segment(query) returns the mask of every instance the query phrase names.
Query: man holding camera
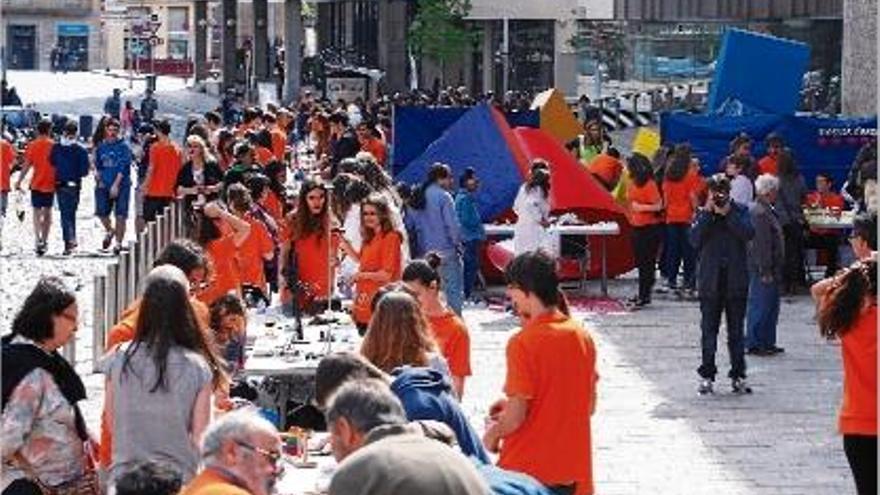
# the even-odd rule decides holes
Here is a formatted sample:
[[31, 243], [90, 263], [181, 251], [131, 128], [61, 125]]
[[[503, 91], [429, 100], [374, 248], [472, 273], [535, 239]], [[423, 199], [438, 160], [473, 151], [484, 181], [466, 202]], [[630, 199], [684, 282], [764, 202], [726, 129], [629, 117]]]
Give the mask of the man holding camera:
[[715, 361], [718, 334], [722, 312], [726, 316], [728, 339], [728, 347], [731, 363], [730, 376], [734, 393], [750, 393], [751, 389], [745, 384], [746, 368], [744, 354], [744, 324], [749, 282], [747, 266], [747, 245], [754, 235], [747, 207], [737, 203], [730, 198], [730, 180], [720, 172], [709, 178], [707, 182], [709, 193], [706, 203], [696, 214], [690, 233], [690, 242], [699, 253], [698, 277], [697, 281], [701, 313], [701, 330], [702, 364], [697, 370], [701, 378], [698, 391], [701, 395], [713, 392], [714, 379], [717, 372]]

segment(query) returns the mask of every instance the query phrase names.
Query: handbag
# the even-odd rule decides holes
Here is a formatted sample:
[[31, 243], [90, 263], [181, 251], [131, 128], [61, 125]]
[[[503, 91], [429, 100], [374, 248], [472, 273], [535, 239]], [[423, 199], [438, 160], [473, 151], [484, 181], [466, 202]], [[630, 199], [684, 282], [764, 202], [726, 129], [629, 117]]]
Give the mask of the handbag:
[[97, 450], [92, 440], [85, 440], [83, 444], [85, 466], [83, 475], [55, 486], [50, 486], [46, 484], [39, 478], [31, 465], [19, 451], [13, 457], [14, 462], [25, 472], [27, 479], [33, 482], [39, 489], [43, 495], [103, 495], [98, 472], [96, 468], [97, 464], [96, 456]]

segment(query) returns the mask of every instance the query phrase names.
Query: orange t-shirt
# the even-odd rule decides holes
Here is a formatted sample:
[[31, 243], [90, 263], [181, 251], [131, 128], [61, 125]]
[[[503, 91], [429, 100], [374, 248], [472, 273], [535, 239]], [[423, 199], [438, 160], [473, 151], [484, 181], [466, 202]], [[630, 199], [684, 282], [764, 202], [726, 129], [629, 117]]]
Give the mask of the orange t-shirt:
[[604, 153], [600, 153], [586, 166], [590, 173], [597, 177], [603, 187], [607, 189], [613, 189], [619, 180], [623, 168], [620, 160]]
[[693, 218], [694, 210], [691, 200], [691, 196], [696, 193], [699, 186], [699, 176], [695, 171], [691, 170], [682, 179], [676, 182], [664, 179], [662, 186], [663, 194], [665, 201], [665, 220], [667, 224], [679, 224], [683, 223], [690, 224]]
[[270, 190], [260, 202], [260, 204], [270, 215], [276, 222], [277, 224], [281, 225], [284, 221], [284, 215], [282, 202], [274, 192]]
[[759, 174], [771, 174], [777, 177], [778, 173], [778, 169], [777, 158], [770, 155], [766, 155], [758, 161], [758, 168]]
[[390, 280], [383, 282], [359, 279], [356, 283], [357, 288], [352, 311], [352, 315], [355, 322], [363, 324], [369, 323], [372, 314], [371, 307], [372, 299], [381, 287], [388, 283], [400, 280], [401, 274], [401, 245], [402, 239], [399, 233], [395, 231], [377, 233], [369, 242], [364, 241], [360, 253], [359, 272], [371, 272], [384, 271], [391, 274]]
[[274, 159], [274, 153], [269, 149], [261, 146], [257, 146], [255, 152], [255, 160], [260, 166], [264, 167], [270, 162]]
[[[123, 343], [133, 340], [139, 312], [141, 300], [137, 299], [127, 308], [122, 313], [120, 321], [108, 331], [105, 352], [113, 349]], [[100, 465], [108, 469], [112, 461], [112, 435], [105, 403], [101, 418], [100, 439], [98, 456]], [[190, 302], [194, 311], [199, 326], [206, 335], [210, 333], [210, 311], [207, 305], [192, 296]]]
[[54, 141], [46, 136], [39, 136], [28, 144], [25, 150], [24, 155], [25, 160], [33, 165], [33, 175], [31, 181], [31, 190], [46, 193], [51, 193], [55, 191], [55, 169], [51, 164], [49, 158]]
[[259, 220], [249, 217], [247, 220], [251, 227], [248, 237], [238, 249], [237, 262], [242, 283], [256, 286], [265, 292], [266, 280], [263, 261], [266, 254], [273, 254], [275, 246], [265, 225]]
[[372, 154], [380, 166], [384, 166], [386, 161], [387, 154], [386, 145], [382, 140], [374, 138], [365, 140], [361, 145], [361, 150]]
[[[307, 237], [293, 241], [295, 246], [299, 279], [301, 283], [305, 285], [314, 297], [318, 299], [325, 299], [329, 298], [333, 281], [328, 287], [328, 279], [330, 275], [330, 261], [328, 257], [330, 246], [330, 236], [326, 234], [319, 237], [316, 233]], [[333, 236], [332, 254], [334, 257], [338, 247], [338, 236]]]
[[201, 292], [197, 296], [200, 300], [209, 305], [220, 297], [233, 291], [240, 292], [241, 280], [236, 256], [238, 249], [234, 242], [232, 233], [228, 233], [222, 237], [208, 243], [205, 249], [206, 253], [211, 261], [212, 267], [209, 285]]
[[251, 495], [251, 492], [236, 485], [211, 468], [207, 468], [198, 473], [192, 480], [182, 488], [179, 495]]
[[470, 340], [468, 331], [463, 321], [453, 311], [441, 315], [428, 318], [431, 330], [443, 356], [447, 361], [452, 376], [472, 376], [470, 358]]
[[170, 142], [156, 142], [150, 147], [149, 156], [149, 165], [152, 170], [149, 184], [145, 184], [145, 196], [159, 198], [174, 198], [176, 189], [178, 175], [182, 166], [180, 149], [175, 144]]
[[545, 485], [578, 483], [578, 493], [593, 493], [591, 442], [591, 413], [593, 408], [597, 379], [595, 346], [589, 334], [580, 323], [558, 311], [538, 316], [527, 323], [522, 330], [511, 337], [507, 347], [507, 372], [504, 391], [507, 396], [528, 399], [528, 409], [526, 418], [519, 428], [502, 440], [498, 465], [502, 468], [529, 474]]
[[875, 303], [860, 314], [853, 327], [841, 337], [841, 348], [844, 371], [843, 396], [839, 414], [838, 426], [841, 434], [878, 435], [877, 424], [877, 308]]
[[284, 132], [280, 128], [276, 127], [270, 131], [272, 146], [272, 151], [276, 160], [283, 161], [287, 144], [287, 138]]
[[[633, 182], [630, 182], [627, 188], [627, 199], [629, 203], [637, 202], [643, 204], [652, 204], [660, 201], [661, 199], [659, 190], [655, 181], [650, 178], [645, 184], [640, 187]], [[662, 212], [637, 212], [630, 209], [630, 222], [632, 226], [637, 227], [646, 226], [660, 223], [662, 216]]]
[[12, 144], [4, 139], [0, 139], [0, 192], [9, 192], [11, 188], [11, 177], [12, 165], [15, 159], [16, 152]]

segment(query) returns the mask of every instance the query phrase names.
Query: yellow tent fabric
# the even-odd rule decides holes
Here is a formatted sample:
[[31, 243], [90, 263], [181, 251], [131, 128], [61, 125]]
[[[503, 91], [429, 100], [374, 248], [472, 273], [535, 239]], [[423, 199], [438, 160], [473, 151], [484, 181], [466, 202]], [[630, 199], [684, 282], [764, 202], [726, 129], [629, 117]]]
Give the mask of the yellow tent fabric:
[[539, 110], [540, 118], [540, 128], [561, 142], [566, 143], [576, 138], [582, 131], [582, 126], [568, 106], [561, 91], [551, 88], [537, 95], [531, 106], [531, 110]]

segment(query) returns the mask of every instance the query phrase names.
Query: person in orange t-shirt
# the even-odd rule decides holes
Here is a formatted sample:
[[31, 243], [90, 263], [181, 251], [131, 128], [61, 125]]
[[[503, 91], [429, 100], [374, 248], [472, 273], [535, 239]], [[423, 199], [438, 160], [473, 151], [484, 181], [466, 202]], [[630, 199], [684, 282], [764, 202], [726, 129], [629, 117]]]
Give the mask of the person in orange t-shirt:
[[609, 192], [613, 191], [619, 182], [623, 167], [620, 161], [620, 153], [614, 148], [610, 148], [606, 151], [599, 154], [587, 165], [587, 169], [598, 182]]
[[877, 265], [876, 256], [857, 262], [834, 278], [826, 291], [813, 291], [818, 307], [818, 322], [821, 334], [830, 340], [839, 339], [844, 373], [843, 382], [843, 395], [838, 418], [838, 429], [843, 437], [844, 450], [859, 494], [877, 494], [877, 427], [877, 330]]
[[696, 281], [695, 276], [696, 254], [688, 238], [688, 234], [698, 202], [699, 175], [692, 167], [690, 152], [682, 148], [672, 156], [664, 172], [662, 191], [665, 204], [665, 236], [663, 247], [666, 266], [667, 286], [673, 289], [678, 289], [678, 280], [679, 266], [683, 265], [683, 289], [691, 296], [695, 296]]
[[472, 374], [470, 358], [470, 337], [464, 322], [445, 303], [440, 289], [441, 278], [437, 270], [441, 263], [440, 257], [435, 253], [430, 253], [423, 259], [410, 261], [404, 269], [401, 277], [404, 283], [418, 298], [422, 311], [430, 326], [433, 336], [449, 366], [453, 389], [460, 401], [463, 396], [466, 377]]
[[[833, 276], [839, 268], [839, 247], [842, 238], [841, 231], [811, 228], [809, 234], [804, 241], [804, 247], [818, 249], [825, 255], [825, 277]], [[825, 173], [818, 173], [816, 177], [816, 191], [811, 192], [806, 195], [803, 206], [810, 208], [836, 209], [841, 212], [845, 207], [845, 202], [843, 197], [833, 191], [833, 178]]]
[[144, 187], [145, 193], [143, 209], [143, 217], [146, 222], [151, 222], [168, 207], [175, 197], [177, 178], [183, 164], [180, 150], [177, 145], [170, 140], [171, 124], [166, 120], [158, 122], [155, 126], [157, 141], [150, 146], [148, 168], [144, 181]]
[[656, 261], [662, 234], [662, 214], [664, 206], [657, 183], [653, 180], [652, 165], [643, 155], [636, 153], [627, 162], [628, 173], [631, 178], [627, 191], [630, 214], [630, 223], [633, 228], [631, 236], [635, 260], [639, 274], [638, 295], [630, 300], [633, 308], [639, 308], [650, 304], [652, 289], [655, 281]]
[[401, 245], [403, 237], [393, 226], [390, 206], [384, 195], [372, 194], [361, 203], [361, 226], [362, 246], [358, 253], [347, 240], [342, 240], [342, 247], [346, 254], [359, 264], [358, 271], [353, 277], [356, 287], [352, 312], [353, 319], [361, 335], [365, 333], [372, 314], [372, 300], [378, 290], [386, 284], [400, 280], [401, 274]]
[[777, 161], [779, 153], [785, 148], [785, 144], [782, 138], [778, 134], [770, 133], [765, 140], [767, 147], [767, 154], [759, 160], [757, 165], [758, 169], [758, 174], [770, 174], [774, 176], [778, 176], [778, 165]]
[[360, 150], [371, 154], [379, 165], [383, 167], [385, 166], [387, 156], [386, 143], [378, 137], [376, 131], [371, 123], [362, 122], [356, 127], [356, 132], [360, 145]]
[[205, 250], [211, 262], [211, 271], [209, 284], [196, 296], [203, 302], [209, 305], [221, 296], [233, 292], [241, 297], [241, 278], [236, 258], [238, 250], [244, 243], [250, 233], [250, 224], [226, 211], [217, 203], [208, 203], [204, 208], [198, 223], [198, 242]]
[[227, 190], [227, 203], [235, 216], [247, 222], [250, 226], [250, 232], [243, 244], [239, 247], [236, 260], [242, 284], [251, 286], [260, 290], [262, 295], [268, 299], [267, 283], [263, 264], [273, 259], [275, 246], [265, 225], [250, 214], [253, 207], [253, 202], [249, 191], [244, 185], [236, 183], [229, 186]]
[[17, 152], [12, 144], [4, 138], [0, 137], [0, 217], [5, 217], [8, 206], [8, 194], [11, 189], [11, 174], [13, 165], [17, 156]]
[[50, 158], [51, 151], [55, 143], [51, 138], [52, 122], [47, 119], [42, 119], [37, 125], [37, 137], [27, 145], [24, 154], [24, 166], [19, 175], [15, 189], [21, 190], [23, 181], [32, 167], [34, 171], [30, 184], [31, 192], [31, 201], [34, 212], [33, 217], [36, 251], [39, 256], [44, 255], [47, 249], [48, 237], [52, 219], [52, 207], [54, 202], [55, 180], [55, 170], [51, 163]]
[[338, 234], [332, 232], [326, 187], [320, 180], [306, 179], [300, 189], [297, 210], [287, 217], [280, 257], [279, 282], [282, 303], [286, 304], [294, 300], [300, 310], [318, 310], [322, 300], [326, 301], [331, 297], [335, 283], [334, 269], [339, 242]]
[[500, 453], [497, 465], [502, 468], [530, 475], [553, 491], [584, 494], [593, 494], [591, 424], [591, 416], [595, 409], [597, 379], [595, 346], [589, 334], [580, 323], [569, 315], [567, 305], [558, 284], [555, 260], [541, 250], [520, 254], [506, 267], [507, 294], [523, 323], [523, 328], [510, 338], [507, 348], [507, 371], [504, 388], [505, 397], [491, 406], [487, 428], [483, 441], [488, 451]]

